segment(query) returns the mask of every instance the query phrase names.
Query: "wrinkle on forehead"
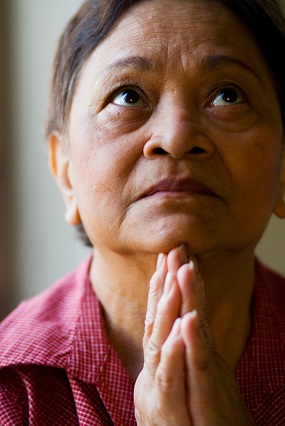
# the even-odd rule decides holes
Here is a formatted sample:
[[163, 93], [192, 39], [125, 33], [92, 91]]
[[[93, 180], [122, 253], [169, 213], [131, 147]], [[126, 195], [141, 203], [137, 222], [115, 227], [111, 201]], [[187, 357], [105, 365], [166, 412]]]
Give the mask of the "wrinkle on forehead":
[[[223, 28], [230, 18], [237, 21], [240, 26], [239, 19], [228, 9], [223, 5], [214, 3], [208, 0], [175, 0], [175, 4], [172, 0], [146, 0], [135, 5], [124, 15], [116, 26], [113, 31], [122, 30], [127, 32], [126, 37], [131, 35], [135, 37], [137, 33], [131, 32], [134, 30], [138, 31], [142, 34], [145, 33], [149, 39], [162, 35], [168, 38], [180, 36], [185, 32], [184, 36], [188, 36], [195, 37], [196, 29], [202, 26], [212, 26], [216, 28]], [[194, 19], [189, 18], [189, 10], [192, 14]], [[207, 28], [205, 28], [205, 36], [207, 33]]]
[[[132, 7], [121, 19], [111, 32], [99, 45], [85, 64], [83, 68], [92, 68], [89, 76], [93, 83], [93, 91], [97, 90], [102, 74], [108, 81], [109, 75], [118, 79], [130, 71], [130, 75], [135, 76], [134, 70], [141, 72], [155, 72], [157, 78], [163, 80], [168, 76], [177, 76], [180, 70], [182, 76], [190, 75], [192, 69], [199, 74], [207, 71], [209, 67], [215, 72], [216, 67], [226, 66], [230, 61], [237, 64], [239, 62], [247, 65], [260, 76], [259, 81], [269, 76], [274, 86], [269, 69], [251, 33], [230, 10], [224, 6], [216, 5], [208, 0], [175, 0], [174, 4], [172, 0], [145, 0]], [[82, 71], [80, 79], [81, 83], [89, 86], [89, 81], [82, 81]], [[123, 66], [113, 67], [116, 62]]]
[[241, 32], [244, 38], [250, 38], [253, 42], [251, 47], [261, 55], [252, 35], [239, 18], [223, 5], [207, 0], [175, 0], [175, 4], [170, 0], [147, 0], [138, 3], [125, 13], [116, 26], [105, 40], [112, 39], [112, 49], [114, 53], [125, 48], [127, 55], [131, 53], [133, 48], [143, 47], [145, 52], [158, 52], [161, 62], [168, 62], [173, 50], [180, 51], [181, 63], [185, 66], [194, 50], [200, 56], [199, 48], [203, 54], [204, 44], [209, 45], [209, 28], [215, 29], [215, 39], [212, 44], [221, 48], [229, 45], [229, 38], [233, 48], [241, 51], [240, 40], [236, 35]]

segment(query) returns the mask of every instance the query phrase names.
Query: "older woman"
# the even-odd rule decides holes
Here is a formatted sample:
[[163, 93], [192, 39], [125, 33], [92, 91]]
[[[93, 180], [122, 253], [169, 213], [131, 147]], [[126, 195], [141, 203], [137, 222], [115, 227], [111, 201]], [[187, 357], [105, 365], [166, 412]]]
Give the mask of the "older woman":
[[1, 324], [0, 419], [2, 425], [212, 425], [284, 425], [285, 419], [285, 280], [255, 261], [254, 251], [272, 213], [285, 218], [284, 109], [284, 64], [278, 59], [285, 46], [283, 18], [276, 2], [221, 0], [92, 1], [87, 0], [62, 35], [55, 60], [48, 126], [50, 165], [66, 205], [66, 219], [69, 224], [81, 226], [94, 249], [92, 258], [43, 294], [22, 304]]

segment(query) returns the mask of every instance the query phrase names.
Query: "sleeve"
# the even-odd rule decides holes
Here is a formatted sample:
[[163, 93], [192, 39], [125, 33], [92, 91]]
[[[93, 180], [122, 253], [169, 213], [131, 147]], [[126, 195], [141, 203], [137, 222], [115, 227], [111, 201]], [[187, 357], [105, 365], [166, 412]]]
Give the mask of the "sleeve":
[[29, 364], [6, 367], [0, 370], [0, 426], [40, 426], [44, 425], [71, 426], [77, 426], [79, 425], [75, 402], [65, 370], [46, 366]]
[[274, 392], [268, 396], [256, 410], [257, 415], [256, 416], [256, 426], [270, 425], [279, 426], [284, 426], [285, 422], [285, 386], [282, 386], [278, 391]]
[[25, 426], [29, 424], [28, 415], [28, 397], [25, 386], [16, 370], [12, 367], [5, 367], [0, 370], [0, 424], [7, 426]]

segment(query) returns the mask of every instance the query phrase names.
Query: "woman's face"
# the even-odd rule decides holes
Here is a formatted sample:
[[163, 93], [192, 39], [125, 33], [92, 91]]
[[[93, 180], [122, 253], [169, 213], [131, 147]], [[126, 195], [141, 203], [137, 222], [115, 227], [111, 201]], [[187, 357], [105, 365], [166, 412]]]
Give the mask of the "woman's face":
[[91, 242], [98, 248], [107, 248], [120, 253], [150, 253], [165, 252], [185, 241], [191, 254], [197, 254], [253, 248], [262, 233], [276, 202], [279, 186], [283, 132], [279, 104], [269, 70], [251, 35], [230, 11], [203, 0], [148, 0], [138, 4], [127, 13], [111, 33], [97, 48], [84, 66], [76, 90], [70, 114], [68, 176], [73, 193], [72, 203], [76, 202], [81, 218]]

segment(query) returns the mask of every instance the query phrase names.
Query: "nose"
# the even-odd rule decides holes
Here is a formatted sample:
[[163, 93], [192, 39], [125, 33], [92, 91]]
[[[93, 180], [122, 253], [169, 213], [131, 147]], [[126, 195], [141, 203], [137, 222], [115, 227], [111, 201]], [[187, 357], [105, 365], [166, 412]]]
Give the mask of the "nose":
[[177, 159], [181, 159], [186, 156], [198, 159], [203, 159], [210, 158], [213, 154], [215, 149], [213, 143], [197, 120], [191, 119], [185, 114], [173, 114], [169, 117], [165, 113], [164, 118], [157, 117], [151, 136], [144, 146], [144, 156], [149, 159], [155, 158], [158, 156], [167, 155]]

